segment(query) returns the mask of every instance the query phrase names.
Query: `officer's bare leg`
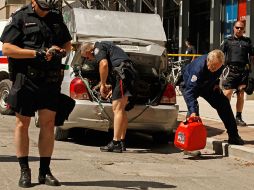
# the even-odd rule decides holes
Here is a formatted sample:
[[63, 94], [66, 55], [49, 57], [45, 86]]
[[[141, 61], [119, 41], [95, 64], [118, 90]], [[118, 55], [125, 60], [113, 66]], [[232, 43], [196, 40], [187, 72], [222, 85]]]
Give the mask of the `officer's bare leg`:
[[233, 89], [227, 89], [223, 91], [224, 95], [229, 99], [230, 102], [231, 100], [231, 98], [233, 93]]
[[31, 119], [30, 117], [19, 115], [21, 114], [16, 113], [16, 125], [15, 132], [14, 137], [15, 135], [16, 153], [20, 165], [21, 171], [20, 180], [19, 178], [19, 183], [18, 183], [20, 187], [30, 187], [32, 186], [31, 181], [31, 171], [29, 167], [28, 159], [29, 149], [29, 139], [28, 130]]
[[124, 119], [122, 125], [122, 130], [121, 139], [125, 139], [127, 129], [128, 125], [128, 121], [126, 111], [124, 114]]
[[244, 103], [244, 91], [239, 91], [237, 94], [236, 110], [238, 112], [242, 112]]
[[60, 182], [53, 176], [50, 170], [50, 163], [54, 145], [54, 128], [55, 118], [56, 112], [48, 110], [49, 109], [43, 109], [38, 111], [39, 119], [40, 131], [39, 136], [39, 140], [38, 144], [40, 157], [40, 164], [38, 180], [40, 184], [44, 184], [52, 186], [60, 186]]
[[16, 125], [14, 137], [15, 138], [16, 152], [17, 157], [21, 157], [28, 156], [29, 152], [29, 139], [28, 130], [31, 119], [31, 117], [23, 116], [17, 113], [16, 114]]
[[51, 157], [52, 153], [53, 153], [54, 141], [54, 126], [55, 116], [56, 112], [48, 110], [49, 109], [38, 110], [39, 120], [40, 129], [38, 146], [39, 150], [39, 153], [41, 157]]
[[127, 123], [127, 116], [125, 111], [125, 107], [128, 101], [128, 97], [123, 97], [123, 98], [115, 100], [112, 102], [112, 106], [114, 114], [114, 135], [113, 140], [118, 141], [120, 141], [122, 135], [125, 135], [125, 131], [128, 124]]
[[246, 126], [247, 124], [243, 121], [242, 116], [242, 112], [244, 104], [244, 92], [240, 87], [240, 91], [237, 94], [236, 110], [236, 121], [238, 126]]

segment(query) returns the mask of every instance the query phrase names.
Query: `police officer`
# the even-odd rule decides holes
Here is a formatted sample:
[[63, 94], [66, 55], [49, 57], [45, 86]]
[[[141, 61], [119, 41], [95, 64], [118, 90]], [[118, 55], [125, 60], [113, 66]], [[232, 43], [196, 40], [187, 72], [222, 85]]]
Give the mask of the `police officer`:
[[[125, 140], [126, 131], [128, 123], [127, 115], [125, 109], [128, 102], [128, 97], [135, 95], [133, 89], [133, 84], [135, 80], [137, 75], [136, 71], [133, 66], [133, 64], [127, 55], [122, 49], [110, 42], [96, 42], [95, 44], [91, 43], [86, 43], [82, 44], [81, 49], [81, 55], [89, 60], [95, 59], [99, 65], [100, 81], [100, 92], [102, 97], [107, 98], [112, 94], [112, 107], [114, 115], [114, 136], [112, 141], [106, 146], [100, 147], [100, 150], [106, 152], [116, 152], [121, 153], [122, 151], [126, 151]], [[112, 90], [106, 85], [110, 76], [112, 79]]]
[[226, 59], [226, 64], [229, 70], [229, 72], [225, 78], [222, 83], [224, 89], [224, 93], [230, 101], [235, 88], [237, 93], [236, 112], [236, 117], [235, 119], [238, 126], [246, 126], [246, 123], [242, 119], [242, 113], [244, 102], [244, 89], [246, 85], [248, 74], [248, 70], [246, 66], [249, 62], [249, 56], [254, 54], [250, 38], [243, 36], [245, 29], [245, 23], [241, 21], [236, 21], [233, 28], [234, 34], [229, 36], [222, 42], [221, 46], [221, 50], [225, 53]]
[[8, 99], [9, 106], [16, 112], [16, 120], [15, 137], [16, 153], [21, 169], [21, 174], [18, 185], [25, 188], [31, 187], [31, 171], [28, 164], [29, 144], [29, 139], [28, 130], [31, 118], [38, 109], [40, 129], [38, 144], [40, 159], [40, 166], [38, 180], [40, 184], [45, 184], [53, 186], [59, 186], [60, 182], [53, 176], [50, 170], [50, 163], [54, 145], [54, 123], [60, 92], [60, 88], [63, 76], [63, 71], [61, 63], [62, 56], [71, 49], [71, 37], [60, 13], [53, 9], [58, 1], [52, 0], [31, 0], [30, 4], [25, 6], [13, 13], [1, 36], [1, 40], [3, 44], [2, 50], [4, 55], [8, 56], [10, 75], [13, 84]]
[[184, 67], [182, 71], [183, 76], [182, 93], [188, 108], [188, 116], [199, 116], [199, 110], [197, 98], [202, 97], [216, 110], [225, 126], [229, 137], [228, 142], [229, 144], [242, 145], [245, 143], [238, 134], [237, 126], [234, 117], [229, 101], [225, 95], [221, 91], [218, 84], [219, 80], [222, 70], [222, 66], [224, 62], [224, 53], [220, 50], [212, 50], [208, 55], [204, 55], [199, 57], [189, 64]]

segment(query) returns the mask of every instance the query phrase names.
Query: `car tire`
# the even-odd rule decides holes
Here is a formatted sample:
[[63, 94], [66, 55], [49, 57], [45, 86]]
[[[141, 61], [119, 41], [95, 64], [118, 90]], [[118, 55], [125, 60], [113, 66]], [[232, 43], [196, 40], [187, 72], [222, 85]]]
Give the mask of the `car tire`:
[[87, 129], [83, 128], [72, 128], [71, 131], [71, 135], [70, 133], [71, 138], [72, 138], [76, 141], [83, 141], [85, 138], [85, 134], [86, 136]]
[[13, 115], [14, 113], [14, 111], [8, 107], [6, 102], [8, 95], [9, 95], [12, 84], [12, 83], [9, 79], [5, 79], [0, 82], [0, 113], [3, 115]]
[[55, 132], [55, 140], [59, 141], [63, 141], [68, 139], [67, 138], [69, 137], [69, 130], [64, 130], [59, 127], [56, 127]]
[[153, 139], [154, 142], [160, 144], [168, 144], [169, 142], [173, 142], [174, 140], [174, 133], [172, 132], [160, 132], [156, 133], [152, 135]]

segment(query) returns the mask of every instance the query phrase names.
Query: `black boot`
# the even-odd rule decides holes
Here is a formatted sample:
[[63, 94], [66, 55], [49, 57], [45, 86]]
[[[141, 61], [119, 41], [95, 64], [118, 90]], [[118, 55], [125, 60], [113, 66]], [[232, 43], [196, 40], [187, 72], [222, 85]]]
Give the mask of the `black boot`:
[[111, 141], [108, 145], [101, 147], [100, 148], [101, 151], [104, 152], [111, 152], [122, 153], [122, 147], [120, 141]]
[[242, 119], [242, 112], [236, 112], [236, 120], [235, 118], [237, 126], [239, 126], [243, 127], [247, 125]]
[[22, 168], [21, 171], [21, 175], [19, 181], [19, 187], [28, 188], [32, 186], [31, 181], [31, 172], [30, 168]]
[[229, 144], [236, 145], [244, 145], [245, 144], [243, 139], [238, 135], [233, 136], [231, 135], [230, 134], [228, 141]]
[[38, 180], [40, 184], [45, 184], [51, 186], [59, 186], [61, 185], [59, 181], [53, 176], [50, 170], [50, 169], [46, 172], [42, 172], [40, 169], [39, 172]]
[[122, 151], [126, 151], [126, 145], [125, 140], [120, 139], [122, 140], [120, 142], [122, 150]]
[[239, 126], [243, 127], [247, 126], [246, 122], [243, 121], [241, 116], [237, 116], [239, 117], [236, 117], [236, 122], [237, 126]]

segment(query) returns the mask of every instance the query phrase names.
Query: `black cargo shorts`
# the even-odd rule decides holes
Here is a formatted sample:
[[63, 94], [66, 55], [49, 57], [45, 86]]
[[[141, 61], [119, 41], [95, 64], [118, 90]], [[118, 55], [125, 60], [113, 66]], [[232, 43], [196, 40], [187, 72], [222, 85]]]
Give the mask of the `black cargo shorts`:
[[229, 67], [229, 71], [227, 75], [222, 81], [222, 85], [224, 89], [238, 89], [239, 86], [245, 84], [246, 84], [248, 76], [248, 70], [244, 69], [246, 68], [235, 66], [227, 66]]
[[23, 73], [18, 73], [11, 89], [7, 100], [7, 104], [9, 105], [12, 110], [21, 115], [30, 117], [34, 116], [36, 111], [42, 109], [48, 109], [52, 111], [57, 111], [58, 104], [59, 102], [60, 88], [60, 84], [58, 83], [47, 83], [47, 82], [39, 84], [26, 77]]

